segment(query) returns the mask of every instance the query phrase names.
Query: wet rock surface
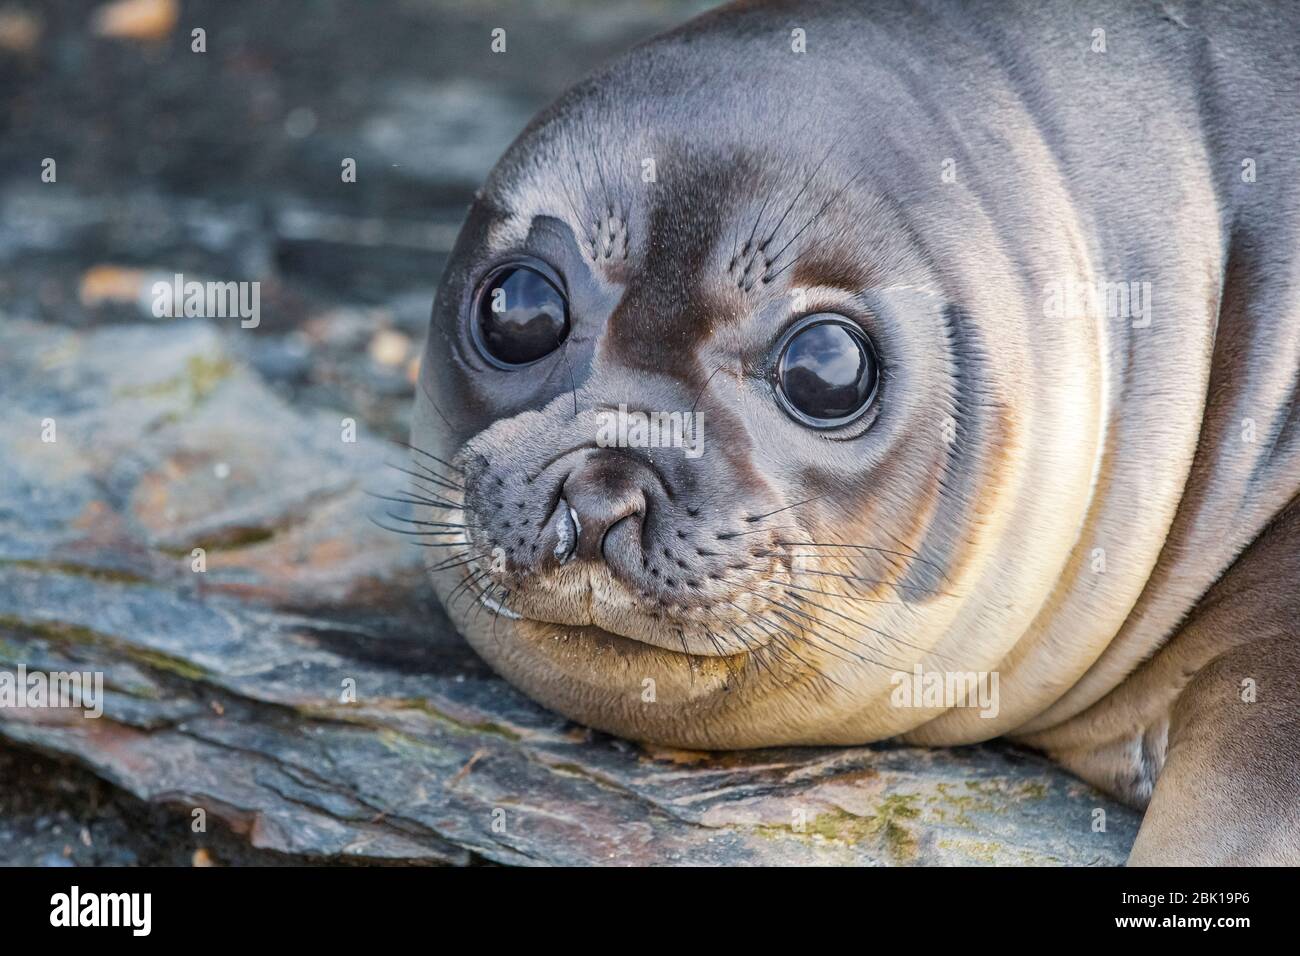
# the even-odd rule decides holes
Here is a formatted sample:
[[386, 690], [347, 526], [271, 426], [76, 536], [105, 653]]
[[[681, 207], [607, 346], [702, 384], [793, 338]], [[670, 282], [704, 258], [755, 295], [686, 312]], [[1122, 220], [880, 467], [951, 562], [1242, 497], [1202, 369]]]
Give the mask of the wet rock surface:
[[[564, 3], [536, 6], [433, 2], [289, 5], [180, 2], [172, 24], [157, 11], [107, 37], [98, 2], [9, 3], [0, 17], [0, 159], [0, 628], [0, 670], [102, 672], [103, 717], [49, 708], [0, 707], [0, 862], [47, 864], [358, 862], [452, 863], [1121, 863], [1136, 831], [1136, 816], [1035, 756], [1001, 745], [932, 752], [892, 746], [702, 754], [648, 749], [580, 728], [535, 706], [491, 674], [451, 629], [423, 579], [421, 550], [376, 525], [376, 498], [395, 485], [414, 371], [434, 286], [474, 186], [532, 112], [606, 56], [685, 17], [690, 5]], [[193, 279], [261, 283], [261, 324], [244, 330], [237, 319], [153, 319], [152, 284], [180, 272]], [[487, 54], [488, 33], [508, 29], [509, 55]], [[357, 159], [357, 183], [339, 181], [342, 158]], [[191, 28], [207, 29], [207, 53], [191, 52]], [[57, 159], [57, 182], [40, 181], [45, 157]]]

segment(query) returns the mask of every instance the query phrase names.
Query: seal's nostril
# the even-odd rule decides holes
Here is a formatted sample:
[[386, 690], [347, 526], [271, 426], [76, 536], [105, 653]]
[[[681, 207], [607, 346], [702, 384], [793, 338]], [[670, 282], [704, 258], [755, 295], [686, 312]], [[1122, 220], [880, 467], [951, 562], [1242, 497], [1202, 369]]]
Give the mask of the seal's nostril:
[[581, 525], [575, 512], [565, 501], [561, 500], [561, 507], [557, 509], [556, 526], [556, 543], [552, 553], [561, 564], [566, 563], [573, 558], [576, 553], [578, 538], [581, 529]]
[[619, 519], [609, 526], [601, 537], [599, 544], [601, 557], [609, 564], [611, 555], [606, 552], [606, 548], [613, 536], [613, 532], [622, 525], [627, 522], [640, 522], [642, 516], [641, 512], [636, 512]]

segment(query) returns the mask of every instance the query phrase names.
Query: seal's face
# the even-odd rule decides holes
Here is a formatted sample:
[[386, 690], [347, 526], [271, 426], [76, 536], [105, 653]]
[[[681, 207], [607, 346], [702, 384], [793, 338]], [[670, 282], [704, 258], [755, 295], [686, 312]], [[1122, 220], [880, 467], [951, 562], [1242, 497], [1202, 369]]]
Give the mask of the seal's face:
[[[1025, 436], [1011, 412], [1038, 373], [1017, 306], [973, 291], [975, 277], [939, 267], [944, 243], [979, 241], [981, 225], [963, 226], [951, 201], [917, 197], [914, 208], [952, 217], [950, 232], [922, 246], [887, 183], [865, 175], [837, 137], [813, 138], [805, 121], [780, 134], [717, 129], [709, 115], [663, 117], [604, 100], [588, 88], [542, 117], [506, 155], [471, 210], [436, 301], [413, 429], [416, 490], [435, 586], [461, 632], [503, 676], [553, 708], [593, 726], [635, 738], [698, 748], [871, 740], [918, 728], [944, 709], [894, 706], [890, 695], [916, 664], [990, 671], [1025, 629], [1069, 550], [1079, 513], [1061, 505], [1088, 480], [1088, 467], [1071, 468], [1070, 434], [1043, 447], [1069, 475], [1027, 501], [1015, 494], [1038, 461], [1017, 453]], [[1031, 539], [1050, 556], [1040, 569], [1015, 567]], [[996, 339], [968, 317], [970, 307], [1002, 316]], [[951, 735], [971, 739], [999, 732], [992, 722]], [[1005, 266], [991, 247], [983, 269]]]

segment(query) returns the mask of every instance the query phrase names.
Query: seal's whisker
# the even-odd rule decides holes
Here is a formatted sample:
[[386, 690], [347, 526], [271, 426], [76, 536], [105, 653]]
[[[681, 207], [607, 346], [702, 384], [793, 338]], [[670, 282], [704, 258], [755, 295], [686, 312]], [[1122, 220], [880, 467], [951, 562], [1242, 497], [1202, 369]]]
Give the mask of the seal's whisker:
[[811, 600], [797, 595], [785, 595], [801, 604], [805, 604], [833, 615], [876, 634], [893, 643], [932, 655], [948, 663], [955, 663], [944, 655], [934, 652], [929, 649], [902, 639], [853, 617], [849, 616]]
[[[777, 191], [773, 187], [767, 193], [752, 226], [750, 234], [744, 246], [738, 252], [743, 253], [753, 248], [754, 239], [769, 206]], [[736, 246], [736, 241], [739, 237], [739, 228], [733, 232], [733, 239], [732, 256], [730, 268], [736, 264], [738, 253]], [[814, 116], [808, 116], [796, 139], [801, 139], [812, 126], [815, 118]]]
[[701, 387], [691, 407], [691, 413], [693, 414], [700, 399], [703, 395], [709, 384], [714, 376], [725, 368], [725, 364], [720, 364], [710, 374]]
[[817, 176], [843, 140], [847, 132], [842, 132], [830, 146], [821, 160], [808, 177], [787, 206], [783, 214], [773, 227], [768, 236], [758, 248], [764, 251], [773, 240], [790, 213], [795, 207], [799, 200], [811, 185]]
[[820, 589], [801, 586], [790, 583], [782, 583], [781, 587], [814, 593], [833, 598], [873, 604], [907, 607], [907, 603], [896, 599], [884, 599], [870, 598], [859, 595], [851, 595], [838, 592], [828, 592]]
[[434, 563], [424, 565], [426, 571], [430, 573], [436, 573], [440, 571], [452, 569], [459, 566], [483, 559], [487, 554], [481, 550], [475, 550], [467, 544], [460, 553], [443, 557]]
[[[741, 256], [752, 249], [755, 237], [762, 220], [771, 201], [775, 194], [775, 190], [769, 190], [767, 195], [752, 226], [751, 231], [744, 245], [740, 250]], [[733, 257], [733, 267], [736, 261]]]
[[454, 485], [458, 488], [463, 488], [463, 484], [455, 476], [463, 477], [463, 473], [448, 466], [441, 464], [441, 459], [432, 464], [408, 456], [407, 462], [428, 475], [435, 476]]
[[[775, 677], [782, 686], [789, 686], [789, 676], [798, 674], [801, 670], [809, 675], [814, 684], [818, 681], [824, 681], [836, 687], [842, 687], [837, 682], [830, 678], [818, 667], [812, 664], [793, 651], [783, 633], [771, 634], [764, 631], [767, 641], [759, 648], [759, 652], [770, 653], [788, 677]], [[791, 664], [786, 655], [793, 657], [803, 668]]]
[[[585, 218], [578, 210], [579, 205], [572, 194], [568, 177], [559, 177], [558, 181], [561, 187], [564, 198], [573, 217], [573, 227], [579, 236], [587, 236]], [[565, 132], [568, 149], [575, 168], [578, 168], [569, 134], [566, 128]], [[592, 248], [591, 255], [594, 260], [596, 253], [594, 239], [591, 243]]]
[[601, 189], [605, 204], [604, 208], [608, 215], [612, 215], [614, 209], [603, 173], [602, 166], [599, 155], [596, 151], [596, 144], [593, 138], [588, 141], [589, 150]]
[[676, 632], [682, 647], [682, 652], [687, 661], [685, 661], [690, 677], [691, 684], [694, 685], [695, 679], [695, 669], [693, 665], [692, 656], [685, 638], [684, 631], [679, 627]]
[[[824, 202], [820, 208], [816, 211], [774, 255], [769, 258], [769, 265], [774, 264], [795, 241], [799, 238], [802, 233], [818, 219], [838, 196], [838, 192]], [[784, 267], [776, 273], [769, 275], [765, 270], [764, 282], [769, 282], [786, 270]]]
[[[451, 433], [455, 433], [455, 428], [433, 398], [428, 389], [424, 383], [424, 376], [421, 375], [416, 378], [421, 392], [428, 401], [433, 409], [441, 419]], [[415, 448], [412, 449], [431, 458], [435, 457], [428, 453]]]
[[785, 681], [779, 677], [764, 658], [765, 647], [761, 645], [756, 648], [751, 648], [749, 641], [740, 633], [744, 630], [744, 625], [733, 625], [729, 628], [740, 643], [745, 647], [749, 657], [753, 659], [756, 665], [767, 673], [779, 684], [784, 685]]
[[449, 491], [464, 493], [464, 486], [458, 483], [452, 482], [440, 475], [415, 463], [415, 467], [421, 470], [415, 471], [387, 461], [383, 463], [388, 467], [417, 480], [431, 482]]
[[[492, 606], [493, 618], [491, 633], [491, 637], [494, 644], [499, 643], [500, 638], [497, 633], [497, 625], [502, 615], [502, 610], [506, 609], [505, 601], [508, 600], [510, 593], [508, 589], [500, 585], [502, 594], [500, 598], [492, 598], [495, 606]], [[480, 603], [482, 603], [482, 594], [480, 594]]]
[[[748, 623], [752, 623], [756, 626], [761, 623], [765, 623], [759, 615], [754, 612], [744, 608], [732, 601], [728, 600], [725, 602], [744, 615]], [[801, 661], [808, 670], [816, 672], [816, 668], [808, 662], [805, 661], [796, 654], [795, 657]], [[767, 631], [763, 631], [764, 635], [771, 641], [776, 641], [775, 637]], [[789, 648], [782, 644], [782, 649], [789, 651]], [[746, 625], [742, 624], [738, 626], [744, 629]], [[789, 667], [783, 660], [783, 666]]]
[[468, 542], [464, 529], [436, 530], [427, 531], [411, 530], [402, 530], [390, 528], [384, 528], [387, 530], [410, 537], [447, 537], [456, 536]]
[[500, 616], [500, 611], [495, 607], [490, 607], [485, 599], [486, 598], [490, 599], [490, 593], [497, 585], [491, 582], [477, 590], [470, 589], [473, 594], [476, 607], [472, 614], [471, 620], [477, 619], [484, 608], [488, 608], [493, 613], [493, 628], [495, 632], [496, 621]]
[[477, 559], [482, 556], [478, 554], [471, 554], [469, 548], [464, 548], [455, 554], [446, 557], [432, 565], [426, 565], [426, 571], [434, 573], [442, 570], [446, 570]]
[[429, 459], [458, 474], [464, 474], [463, 469], [433, 454], [410, 443], [397, 440], [393, 440], [394, 443]]
[[[790, 606], [760, 593], [757, 596], [791, 613], [799, 615], [834, 633], [839, 635], [856, 644], [871, 647], [876, 650], [887, 653], [884, 648], [866, 642], [861, 638], [855, 636], [822, 621], [805, 611]], [[881, 667], [886, 666], [880, 662], [862, 655], [861, 659], [865, 662], [869, 662]], [[887, 637], [891, 636], [869, 627], [867, 629]], [[857, 653], [846, 649], [841, 647], [846, 653]], [[835, 647], [840, 647], [837, 643]]]
[[[466, 586], [467, 581], [478, 579], [487, 572], [480, 569], [476, 570], [471, 568], [468, 572], [468, 576], [464, 579], [451, 590], [443, 602], [445, 609], [450, 613], [461, 592]], [[469, 556], [443, 570], [453, 570], [458, 567], [464, 567], [478, 560], [477, 556]]]
[[[816, 559], [822, 562], [838, 561], [852, 569], [856, 568], [850, 555], [813, 552], [795, 552], [779, 551], [752, 552], [754, 557], [780, 557], [792, 560], [799, 559]], [[902, 558], [885, 555], [880, 556], [886, 561], [888, 570], [897, 576], [901, 576], [907, 569], [907, 565], [901, 563]]]
[[[478, 592], [477, 601], [492, 612], [492, 623], [491, 636], [494, 643], [498, 643], [497, 626], [503, 614], [519, 617], [517, 613], [506, 606], [505, 601], [509, 598], [510, 592], [504, 586], [496, 585], [492, 585]], [[499, 586], [501, 590], [501, 598], [495, 597], [493, 593]]]
[[567, 357], [567, 349], [568, 341], [567, 338], [558, 351], [563, 360], [568, 371], [571, 382], [571, 393], [573, 404], [573, 417], [577, 418], [579, 411], [578, 402], [576, 392], [577, 391], [576, 380], [572, 366]]
[[[500, 587], [503, 597], [509, 597], [510, 592], [505, 586], [494, 582], [490, 582], [484, 585], [476, 583], [469, 588], [475, 595], [477, 601], [487, 607], [492, 611], [494, 618], [494, 633], [495, 631], [495, 619], [501, 617], [501, 610], [506, 610], [514, 614], [499, 601], [491, 596], [496, 589]], [[488, 606], [482, 599], [486, 597], [496, 602], [501, 607]]]
[[[956, 597], [957, 595], [913, 585], [902, 585], [890, 580], [869, 578], [863, 576], [821, 569], [799, 568], [791, 566], [788, 571], [793, 575], [801, 575], [805, 574], [835, 577], [846, 581], [856, 588], [863, 586], [887, 587], [915, 592], [919, 596], [941, 596]], [[865, 603], [894, 604], [904, 607], [909, 607], [905, 601], [894, 601], [863, 596], [860, 592], [851, 595], [838, 592], [829, 593], [822, 591], [826, 595], [852, 600], [858, 600]], [[735, 570], [762, 572], [768, 570], [764, 564], [736, 566]], [[814, 557], [825, 560], [825, 555], [785, 555], [789, 557]], [[845, 560], [847, 556], [831, 556]], [[793, 583], [781, 586], [796, 587]]]
[[776, 514], [784, 512], [825, 497], [825, 494], [814, 496], [764, 514], [746, 516], [743, 520], [750, 523], [758, 521]]
[[[567, 338], [562, 345], [550, 354], [556, 359], [549, 363], [549, 368], [539, 387], [544, 388], [548, 385], [558, 369], [568, 364], [566, 355], [567, 343]], [[570, 368], [571, 385], [574, 391], [574, 414], [577, 415], [576, 386]], [[564, 358], [564, 363], [559, 362], [560, 358]]]
[[[769, 257], [769, 266], [777, 262], [784, 253], [803, 233], [810, 226], [815, 223], [828, 208], [849, 188], [864, 174], [865, 170], [860, 170], [843, 185], [833, 193], [775, 254]], [[771, 276], [764, 275], [763, 282], [769, 282], [782, 272], [784, 272], [788, 266]]]
[[[820, 644], [826, 646], [821, 648], [824, 652], [837, 659], [849, 664], [858, 663], [874, 665], [884, 670], [896, 671], [898, 667], [894, 665], [888, 665], [867, 655], [844, 646], [832, 640], [819, 630], [810, 632], [801, 622], [796, 623], [780, 611], [772, 611], [773, 615], [786, 622], [798, 627], [803, 634], [804, 641], [810, 646], [816, 647]], [[833, 633], [843, 633], [831, 629]]]
[[799, 569], [792, 569], [792, 573], [799, 574], [811, 574], [831, 576], [843, 579], [858, 584], [872, 586], [889, 586], [902, 590], [912, 591], [919, 594], [949, 597], [958, 597], [956, 595], [945, 592], [913, 585], [907, 585], [879, 579], [875, 579], [829, 571], [803, 568]]
[[438, 530], [427, 531], [393, 528], [376, 521], [372, 517], [371, 522], [383, 530], [408, 537], [448, 537], [453, 536], [464, 539], [464, 532], [460, 529], [442, 531]]
[[716, 635], [706, 627], [703, 628], [706, 638], [714, 649], [717, 657], [721, 660], [728, 673], [729, 678], [733, 681], [737, 680], [738, 678], [731, 659], [731, 655], [726, 654], [724, 649]]
[[425, 506], [447, 510], [462, 511], [463, 506], [452, 503], [414, 496], [404, 497], [391, 496], [367, 491], [367, 495], [377, 499], [415, 506]]
[[[782, 642], [782, 649], [793, 656], [797, 660], [811, 673], [817, 677], [826, 680], [841, 690], [847, 693], [848, 689], [832, 678], [823, 671], [804, 658], [788, 643]], [[788, 637], [792, 641], [799, 640], [794, 634], [751, 612], [745, 612], [750, 614], [752, 620], [759, 627], [770, 628], [778, 634]], [[852, 662], [831, 651], [826, 651], [824, 647], [822, 651], [847, 663]], [[778, 640], [774, 636], [772, 640]]]
[[[459, 491], [464, 491], [464, 484], [456, 478], [455, 473], [446, 473], [438, 468], [409, 456], [404, 463], [418, 470], [419, 474], [413, 476], [427, 480], [434, 480], [445, 483], [453, 489]], [[405, 471], [403, 467], [386, 461], [385, 464], [407, 474], [414, 474], [411, 472]]]
[[797, 528], [798, 526], [792, 525], [787, 526], [778, 526], [771, 528], [754, 529], [749, 531], [719, 533], [716, 537], [719, 540], [730, 540], [742, 536], [766, 533], [777, 530], [784, 530], [790, 528]]
[[468, 528], [479, 529], [480, 525], [456, 522], [426, 521], [399, 515], [391, 512], [385, 512], [386, 516], [400, 522], [411, 524], [416, 526], [450, 528]]
[[[450, 609], [463, 590], [467, 591], [476, 583], [489, 574], [488, 569], [478, 569], [470, 572], [449, 594], [444, 605]], [[482, 554], [471, 555], [464, 563], [467, 564], [480, 559]]]
[[402, 494], [425, 498], [458, 509], [463, 507], [463, 503], [456, 502], [443, 491], [423, 485], [412, 479], [409, 483], [408, 487], [394, 490]]
[[[733, 604], [736, 607], [749, 616], [751, 620], [760, 625], [771, 628], [793, 641], [797, 641], [801, 639], [798, 635], [779, 626], [774, 624], [756, 612], [748, 611]], [[807, 667], [815, 670], [812, 665], [797, 654], [792, 647], [786, 646], [784, 647]], [[807, 640], [806, 630], [799, 624], [795, 624], [804, 634], [803, 640]], [[758, 597], [764, 597], [756, 592], [749, 592]], [[781, 618], [789, 623], [788, 619]]]
[[[368, 514], [367, 519], [375, 526], [385, 531], [402, 536], [407, 539], [407, 543], [420, 548], [447, 548], [469, 545], [465, 526], [457, 525], [449, 526], [447, 530], [422, 530], [418, 528], [403, 528], [391, 526]], [[424, 538], [438, 538], [457, 539], [437, 541], [410, 540]], [[396, 519], [405, 520], [418, 524], [437, 524], [426, 522], [416, 522], [412, 519]]]
[[[747, 657], [753, 656], [754, 649], [750, 646], [749, 642], [740, 637], [736, 632], [734, 626], [719, 616], [714, 608], [705, 606], [704, 610], [718, 623], [720, 628], [728, 628], [740, 643]], [[706, 633], [715, 644], [715, 648], [719, 648], [719, 656], [724, 656], [717, 642], [717, 638], [706, 628]], [[743, 669], [735, 675], [738, 685], [743, 675]], [[728, 667], [730, 672], [730, 663]]]
[[865, 544], [829, 542], [797, 541], [778, 541], [777, 544], [783, 547], [841, 548], [853, 550], [874, 552], [887, 555], [891, 555], [914, 562], [927, 565], [935, 570], [946, 579], [946, 574], [944, 570], [939, 564], [916, 555]]
[[[595, 207], [591, 200], [581, 162], [578, 158], [573, 142], [572, 135], [569, 129], [565, 126], [564, 130], [566, 144], [570, 154], [570, 159], [577, 174], [578, 184], [582, 191], [586, 212], [590, 213]], [[596, 254], [595, 237], [593, 228], [591, 236], [591, 241], [594, 259]], [[584, 234], [586, 233], [586, 224], [585, 217], [581, 222]]]
[[800, 253], [780, 269], [773, 273], [765, 273], [761, 280], [765, 284], [769, 284], [777, 279], [782, 274], [791, 268], [798, 265], [803, 258], [804, 253]]
[[[403, 490], [407, 492], [423, 494], [441, 498], [443, 493], [439, 490], [420, 484], [418, 480], [424, 480], [415, 475], [410, 482], [411, 487]], [[458, 492], [460, 489], [449, 489], [454, 492]]]
[[[793, 654], [787, 644], [786, 640], [776, 635], [767, 635], [767, 641], [760, 648], [760, 652], [770, 653], [782, 669], [788, 674], [794, 674], [799, 672], [799, 668], [789, 662], [787, 655], [792, 656], [803, 665], [803, 669], [815, 679], [823, 679], [820, 669], [803, 661], [797, 654]], [[785, 679], [778, 679], [779, 683], [786, 685], [789, 681]], [[756, 636], [756, 640], [762, 639]]]

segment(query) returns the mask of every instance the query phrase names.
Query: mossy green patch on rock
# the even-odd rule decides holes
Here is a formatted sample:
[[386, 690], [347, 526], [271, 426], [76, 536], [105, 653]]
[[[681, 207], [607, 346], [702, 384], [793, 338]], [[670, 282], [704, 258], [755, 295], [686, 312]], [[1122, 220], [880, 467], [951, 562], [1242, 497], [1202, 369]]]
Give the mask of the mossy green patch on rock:
[[761, 835], [772, 837], [791, 837], [851, 845], [872, 844], [879, 845], [891, 862], [905, 863], [917, 858], [918, 844], [909, 822], [918, 819], [923, 811], [914, 805], [921, 797], [916, 794], [891, 794], [880, 800], [875, 813], [859, 815], [837, 808], [818, 813], [802, 831], [795, 828], [768, 825], [748, 828]]
[[77, 645], [89, 645], [109, 648], [127, 657], [136, 663], [158, 671], [168, 672], [190, 681], [202, 680], [206, 675], [203, 669], [191, 662], [160, 652], [129, 644], [116, 637], [81, 626], [57, 621], [24, 619], [8, 615], [0, 615], [0, 626], [17, 631], [30, 633], [62, 646]]
[[1003, 865], [1041, 866], [1045, 863], [1060, 863], [1057, 857], [1038, 855], [1027, 851], [1021, 847], [988, 841], [956, 839], [941, 839], [936, 842], [941, 849], [957, 852], [973, 863], [992, 866]]
[[175, 396], [185, 397], [191, 409], [198, 405], [223, 381], [233, 373], [235, 366], [231, 360], [225, 357], [212, 358], [200, 355], [192, 355], [187, 359], [184, 371], [170, 378], [145, 385], [123, 387], [116, 392], [117, 396], [127, 398], [141, 398]]
[[109, 568], [96, 567], [63, 561], [46, 561], [26, 559], [2, 559], [0, 564], [9, 567], [55, 573], [122, 584], [144, 584], [151, 583], [148, 579], [132, 573]]
[[428, 700], [420, 698], [386, 698], [380, 706], [394, 706], [407, 709], [414, 709], [427, 714], [442, 722], [449, 724], [463, 731], [471, 733], [483, 733], [502, 737], [516, 743], [522, 739], [521, 735], [510, 728], [496, 722], [488, 721], [469, 723], [457, 719], [434, 707]]
[[238, 526], [225, 529], [201, 540], [192, 542], [181, 547], [158, 547], [159, 551], [172, 557], [190, 559], [193, 548], [201, 548], [208, 553], [233, 551], [265, 543], [276, 537], [277, 529], [273, 527], [260, 527]]
[[995, 780], [970, 780], [963, 783], [964, 792], [955, 789], [952, 783], [936, 783], [934, 795], [927, 798], [927, 809], [931, 811], [939, 822], [973, 829], [979, 825], [969, 814], [1005, 815], [1018, 803], [1028, 800], [1039, 800], [1048, 796], [1048, 787], [1039, 781], [1021, 781], [1011, 784]]
[[0, 639], [0, 662], [11, 663], [19, 663], [22, 659], [19, 655], [20, 651], [16, 646], [9, 642]]
[[[511, 728], [495, 722], [487, 721], [472, 723], [459, 720], [438, 709], [424, 699], [387, 697], [369, 700], [364, 706], [386, 710], [414, 710], [430, 717], [458, 733], [465, 734], [489, 734], [514, 742], [522, 741], [522, 736]], [[303, 702], [294, 704], [296, 710], [305, 715], [368, 726], [378, 726], [371, 720], [367, 720], [364, 713], [357, 705], [335, 704], [316, 705]]]

